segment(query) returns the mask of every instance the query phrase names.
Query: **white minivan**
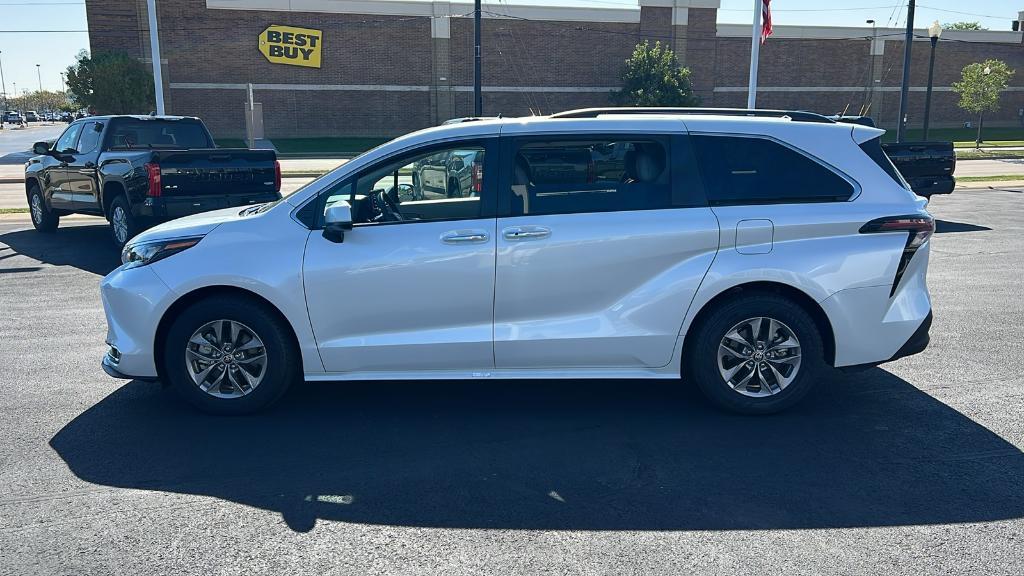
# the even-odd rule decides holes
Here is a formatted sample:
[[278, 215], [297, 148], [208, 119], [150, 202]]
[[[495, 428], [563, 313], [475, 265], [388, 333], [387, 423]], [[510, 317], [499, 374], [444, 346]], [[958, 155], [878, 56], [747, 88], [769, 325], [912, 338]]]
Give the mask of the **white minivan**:
[[[101, 292], [109, 326], [103, 368], [115, 378], [162, 379], [199, 408], [218, 413], [247, 413], [268, 406], [299, 380], [659, 378], [697, 384], [716, 405], [744, 413], [771, 413], [792, 405], [828, 374], [827, 367], [855, 368], [875, 365], [924, 350], [932, 317], [925, 273], [934, 221], [880, 148], [881, 130], [797, 112], [672, 109], [588, 109], [541, 117], [465, 121], [411, 133], [365, 153], [278, 202], [198, 214], [159, 225], [133, 238], [122, 252], [122, 265], [102, 280]], [[474, 159], [472, 186], [459, 195], [423, 194], [413, 168], [447, 157]]]

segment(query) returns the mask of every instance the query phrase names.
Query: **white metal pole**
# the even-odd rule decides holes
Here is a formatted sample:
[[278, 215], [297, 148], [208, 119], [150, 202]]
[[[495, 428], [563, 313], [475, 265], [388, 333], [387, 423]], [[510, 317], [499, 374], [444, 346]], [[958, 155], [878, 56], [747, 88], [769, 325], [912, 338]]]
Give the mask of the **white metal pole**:
[[152, 59], [155, 91], [156, 110], [158, 115], [164, 115], [165, 113], [162, 80], [162, 72], [156, 9], [155, 0], [147, 0], [150, 36], [151, 54]]
[[756, 107], [756, 92], [757, 86], [758, 64], [761, 30], [761, 15], [763, 4], [763, 0], [754, 0], [754, 10], [752, 28], [751, 53], [750, 68], [748, 86], [748, 90], [747, 109], [753, 109]]
[[251, 83], [247, 83], [249, 115], [249, 148], [255, 148], [255, 124], [254, 105], [253, 84]]

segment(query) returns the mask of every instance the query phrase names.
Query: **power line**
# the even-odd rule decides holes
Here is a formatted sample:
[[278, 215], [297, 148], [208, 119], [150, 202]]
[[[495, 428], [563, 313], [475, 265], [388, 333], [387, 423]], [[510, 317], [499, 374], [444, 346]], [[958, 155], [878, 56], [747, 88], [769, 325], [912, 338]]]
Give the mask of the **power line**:
[[936, 11], [964, 15], [997, 19], [1007, 19], [1007, 15], [998, 16], [953, 10], [939, 8], [918, 4], [917, 7]]

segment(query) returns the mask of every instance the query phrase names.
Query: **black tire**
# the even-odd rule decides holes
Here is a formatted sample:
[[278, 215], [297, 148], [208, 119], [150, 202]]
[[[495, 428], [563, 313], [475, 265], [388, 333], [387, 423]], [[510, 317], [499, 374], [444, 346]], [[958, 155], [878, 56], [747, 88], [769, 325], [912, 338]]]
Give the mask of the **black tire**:
[[[55, 231], [59, 225], [59, 216], [51, 209], [47, 206], [44, 198], [37, 184], [33, 183], [29, 186], [27, 201], [28, 200], [31, 218], [33, 225], [37, 231], [49, 233]], [[38, 210], [33, 208], [34, 203], [38, 203]]]
[[[689, 338], [684, 357], [684, 377], [696, 383], [707, 397], [716, 405], [727, 410], [743, 414], [766, 414], [780, 412], [794, 405], [806, 396], [825, 372], [826, 366], [821, 335], [813, 319], [801, 305], [783, 296], [770, 293], [753, 293], [741, 295], [720, 304], [707, 315]], [[720, 345], [727, 332], [746, 319], [766, 316], [781, 322], [792, 331], [800, 345], [800, 362], [796, 377], [786, 386], [771, 396], [755, 397], [747, 396], [730, 386], [719, 370]], [[760, 386], [754, 385], [756, 391]]]
[[[111, 203], [107, 216], [108, 222], [110, 226], [111, 235], [116, 245], [121, 248], [133, 237], [139, 232], [138, 228], [127, 200], [124, 195], [118, 195]], [[122, 232], [114, 221], [119, 218], [123, 213], [125, 226]], [[123, 232], [124, 238], [119, 237]]]
[[[180, 397], [204, 412], [223, 415], [237, 415], [253, 413], [270, 406], [284, 394], [292, 383], [301, 378], [300, 354], [293, 342], [290, 330], [279, 316], [267, 308], [265, 304], [249, 298], [233, 296], [214, 296], [191, 305], [176, 317], [168, 331], [163, 352], [163, 377]], [[217, 397], [202, 390], [194, 383], [186, 365], [186, 348], [194, 333], [206, 324], [217, 320], [231, 320], [242, 323], [256, 334], [264, 345], [266, 363], [262, 380], [245, 395], [228, 398]]]

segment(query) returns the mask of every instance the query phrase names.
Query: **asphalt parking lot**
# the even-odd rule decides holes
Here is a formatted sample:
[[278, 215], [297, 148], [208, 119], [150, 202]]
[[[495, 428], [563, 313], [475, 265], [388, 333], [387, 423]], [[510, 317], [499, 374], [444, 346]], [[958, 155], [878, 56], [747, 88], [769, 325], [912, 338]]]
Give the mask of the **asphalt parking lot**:
[[738, 417], [713, 410], [691, 386], [662, 382], [394, 382], [305, 384], [269, 413], [247, 418], [208, 418], [181, 405], [157, 384], [111, 380], [100, 370], [105, 325], [97, 291], [98, 280], [119, 262], [99, 220], [63, 227], [51, 236], [36, 234], [26, 220], [0, 220], [0, 548], [0, 574], [420, 574], [968, 574], [1024, 574], [1024, 385], [1024, 303], [1020, 287], [1024, 262], [1024, 195], [1021, 190], [961, 190], [930, 205], [939, 222], [928, 279], [936, 308], [931, 345], [924, 353], [860, 374], [836, 373], [796, 410], [772, 417]]

